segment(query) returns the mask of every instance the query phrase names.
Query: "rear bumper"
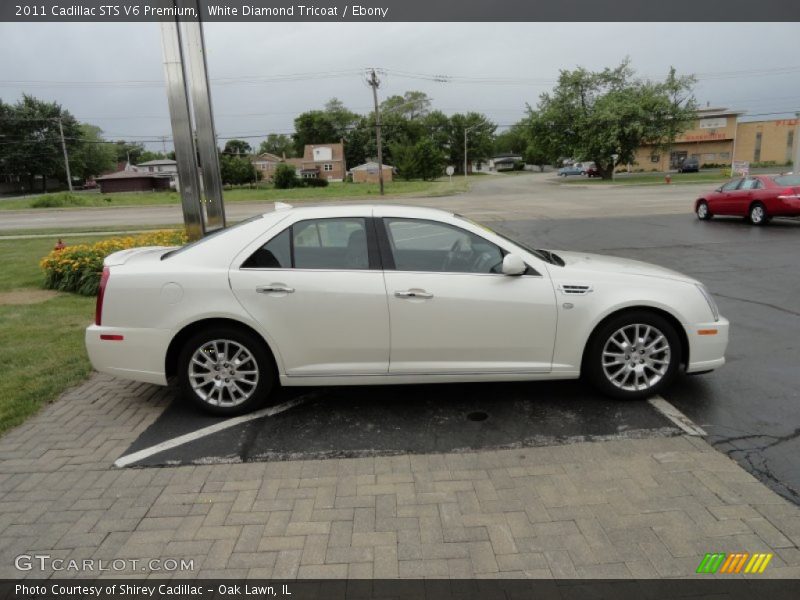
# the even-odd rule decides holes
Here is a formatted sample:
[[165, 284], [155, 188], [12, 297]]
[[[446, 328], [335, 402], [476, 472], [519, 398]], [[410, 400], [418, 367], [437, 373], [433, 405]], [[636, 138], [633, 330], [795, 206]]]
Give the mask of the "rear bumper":
[[[171, 337], [170, 330], [152, 329], [134, 329], [91, 325], [85, 331], [85, 343], [89, 358], [95, 370], [122, 378], [162, 385], [166, 385], [165, 363], [166, 353]], [[104, 339], [100, 336], [110, 336], [110, 339]]]
[[689, 344], [689, 362], [686, 368], [687, 373], [710, 371], [725, 365], [725, 353], [728, 344], [729, 326], [729, 321], [721, 316], [718, 322], [684, 324]]

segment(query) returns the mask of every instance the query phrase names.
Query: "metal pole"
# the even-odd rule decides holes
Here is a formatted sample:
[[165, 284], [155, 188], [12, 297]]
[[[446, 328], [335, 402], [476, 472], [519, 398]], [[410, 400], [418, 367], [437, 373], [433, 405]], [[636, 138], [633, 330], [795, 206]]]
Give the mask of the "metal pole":
[[[194, 112], [196, 135], [196, 146], [202, 171], [202, 196], [205, 203], [206, 215], [206, 231], [224, 228], [226, 224], [220, 166], [208, 76], [205, 46], [202, 25], [199, 21], [189, 21], [181, 24], [186, 45], [184, 58], [188, 58], [191, 74], [189, 85]], [[197, 8], [197, 14], [203, 14], [199, 3], [192, 1]]]
[[164, 66], [168, 100], [178, 172], [178, 176], [184, 220], [188, 237], [191, 241], [201, 238], [205, 233], [205, 225], [201, 202], [196, 148], [193, 133], [189, 103], [189, 95], [186, 82], [186, 73], [181, 41], [181, 34], [178, 21], [166, 21], [161, 23], [162, 42], [164, 58]]
[[377, 78], [375, 70], [373, 69], [368, 83], [372, 88], [373, 94], [376, 123], [377, 151], [378, 157], [378, 166], [380, 190], [380, 194], [384, 196], [384, 183], [382, 155], [381, 119], [377, 96], [377, 89], [380, 83], [380, 82]]
[[69, 161], [68, 153], [65, 141], [62, 121], [61, 116], [57, 118], [60, 134], [61, 144], [64, 157], [65, 168], [68, 187], [69, 192], [73, 191]]

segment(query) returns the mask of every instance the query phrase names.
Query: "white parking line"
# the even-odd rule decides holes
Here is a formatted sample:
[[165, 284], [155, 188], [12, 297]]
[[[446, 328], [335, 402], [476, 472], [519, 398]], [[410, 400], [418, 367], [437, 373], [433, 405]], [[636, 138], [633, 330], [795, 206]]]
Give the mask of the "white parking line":
[[706, 431], [697, 425], [690, 419], [665, 399], [659, 396], [656, 396], [648, 400], [652, 406], [686, 433], [693, 436], [707, 436]]
[[281, 404], [266, 408], [244, 415], [231, 418], [207, 427], [165, 441], [155, 445], [121, 457], [114, 462], [115, 467], [124, 467], [132, 464], [159, 453], [241, 424], [261, 418], [273, 416], [304, 403], [318, 396], [317, 392], [313, 392]]

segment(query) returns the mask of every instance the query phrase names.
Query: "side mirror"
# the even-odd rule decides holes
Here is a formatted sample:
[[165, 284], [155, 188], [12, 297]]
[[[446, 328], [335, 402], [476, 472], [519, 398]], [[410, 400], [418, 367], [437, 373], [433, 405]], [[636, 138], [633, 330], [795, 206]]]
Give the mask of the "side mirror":
[[719, 187], [715, 189], [716, 192], [722, 192], [722, 186]]
[[502, 269], [502, 274], [512, 276], [522, 275], [527, 270], [527, 266], [519, 256], [514, 254], [508, 254], [503, 258]]

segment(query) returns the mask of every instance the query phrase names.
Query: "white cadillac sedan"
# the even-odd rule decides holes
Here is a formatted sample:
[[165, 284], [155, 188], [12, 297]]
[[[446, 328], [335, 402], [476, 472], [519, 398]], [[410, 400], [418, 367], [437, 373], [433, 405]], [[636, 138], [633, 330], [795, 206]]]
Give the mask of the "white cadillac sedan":
[[86, 330], [86, 346], [94, 368], [120, 377], [159, 384], [177, 376], [182, 395], [213, 413], [229, 415], [250, 411], [266, 401], [273, 386], [339, 385], [570, 379], [584, 376], [603, 393], [622, 399], [642, 399], [656, 394], [671, 382], [681, 367], [690, 373], [708, 372], [724, 364], [729, 324], [702, 283], [674, 271], [629, 259], [530, 248], [457, 215], [433, 209], [384, 205], [331, 206], [295, 208], [278, 204], [275, 211], [248, 220], [180, 248], [149, 247], [120, 251], [106, 258], [97, 305], [96, 322]]

